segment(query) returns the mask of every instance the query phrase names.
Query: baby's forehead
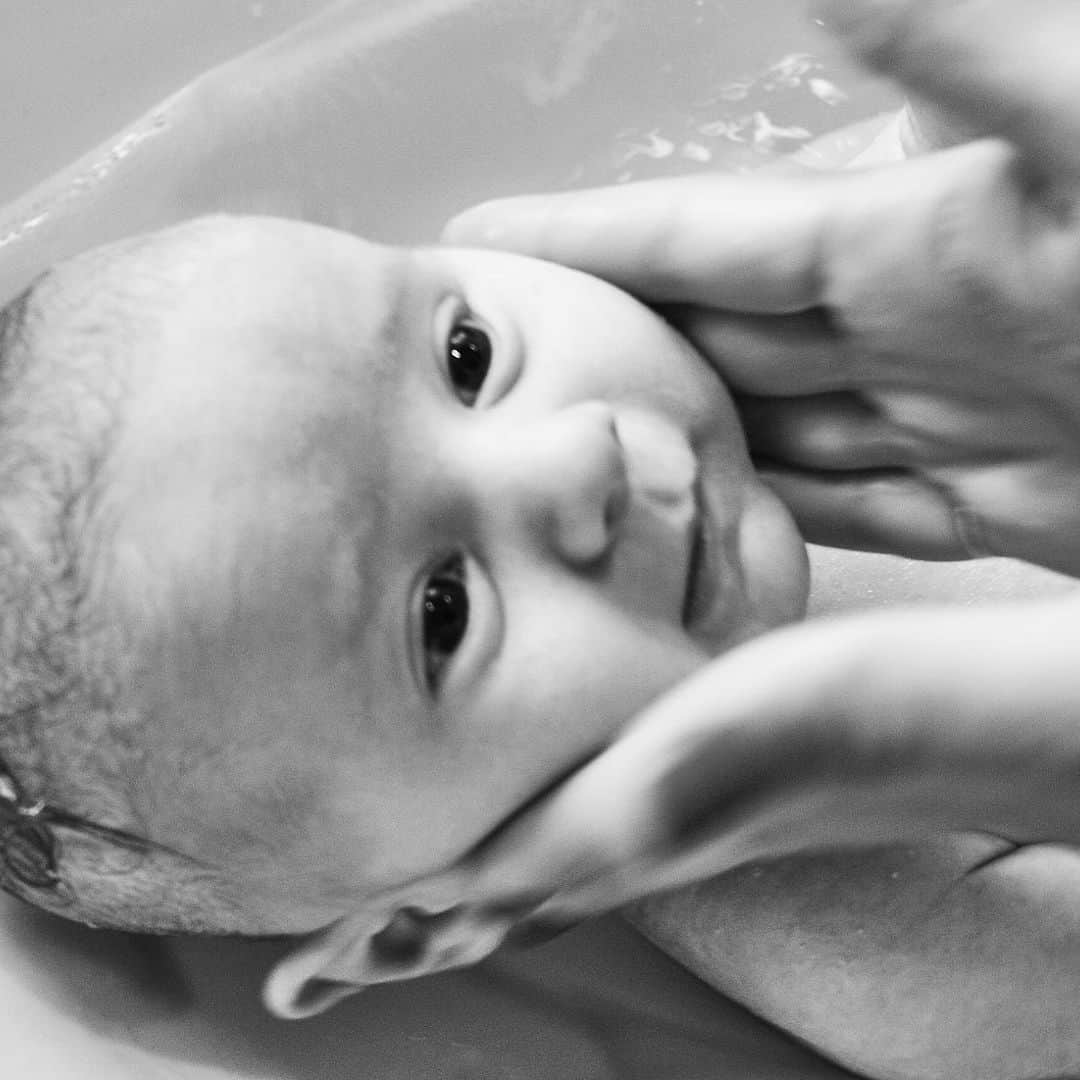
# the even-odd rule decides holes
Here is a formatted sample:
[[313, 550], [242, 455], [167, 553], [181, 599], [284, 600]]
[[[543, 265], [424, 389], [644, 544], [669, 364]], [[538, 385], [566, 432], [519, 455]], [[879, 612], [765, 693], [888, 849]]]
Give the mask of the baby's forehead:
[[368, 242], [350, 234], [294, 221], [267, 218], [227, 219], [211, 242], [193, 256], [198, 266], [183, 293], [177, 296], [173, 319], [178, 325], [188, 319], [190, 333], [207, 341], [215, 332], [224, 334], [233, 342], [244, 340], [245, 334], [262, 342], [277, 336], [287, 345], [315, 344], [322, 339], [328, 348], [352, 345], [357, 348], [393, 339], [397, 314], [405, 284], [407, 252]]
[[[125, 347], [125, 319], [115, 329], [130, 385], [130, 412], [161, 425], [163, 434], [180, 435], [185, 424], [198, 428], [234, 413], [228, 423], [248, 440], [262, 426], [268, 439], [282, 422], [301, 423], [303, 410], [329, 417], [341, 409], [378, 397], [396, 345], [403, 280], [403, 253], [334, 231], [291, 221], [228, 218], [195, 226], [153, 266], [136, 259], [126, 268], [129, 316], [138, 315], [140, 328], [132, 347]], [[140, 286], [139, 277], [158, 279], [152, 320], [136, 310], [149, 286]]]
[[360, 530], [375, 501], [381, 464], [382, 387], [397, 318], [401, 254], [330, 230], [270, 219], [224, 220], [194, 235], [200, 243], [175, 257], [189, 260], [160, 313], [158, 330], [134, 352], [126, 411], [109, 455], [109, 502], [131, 533], [134, 551], [149, 552], [170, 578], [180, 566], [192, 574], [205, 564], [252, 567], [255, 549], [289, 567], [285, 544], [318, 557], [343, 529]]

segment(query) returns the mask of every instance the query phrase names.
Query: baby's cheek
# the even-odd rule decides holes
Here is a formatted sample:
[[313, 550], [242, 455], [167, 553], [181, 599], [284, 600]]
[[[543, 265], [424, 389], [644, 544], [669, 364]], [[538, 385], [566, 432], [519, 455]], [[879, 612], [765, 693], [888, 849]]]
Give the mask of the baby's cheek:
[[537, 722], [555, 728], [584, 747], [605, 741], [642, 707], [703, 664], [708, 656], [683, 630], [664, 621], [631, 616], [602, 601], [566, 617], [561, 633], [549, 635], [531, 650], [531, 662], [524, 663], [516, 687], [519, 703], [527, 708]]
[[800, 619], [805, 615], [810, 583], [808, 552], [789, 511], [769, 489], [759, 485], [750, 501], [740, 526], [739, 541], [747, 583], [747, 599], [752, 614], [753, 632], [762, 632]]

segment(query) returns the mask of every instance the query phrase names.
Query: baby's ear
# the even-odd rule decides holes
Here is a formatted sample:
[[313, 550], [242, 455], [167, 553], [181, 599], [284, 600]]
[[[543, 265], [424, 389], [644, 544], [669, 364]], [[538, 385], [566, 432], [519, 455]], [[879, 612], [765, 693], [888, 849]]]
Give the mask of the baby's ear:
[[298, 1019], [316, 1015], [370, 985], [413, 978], [475, 964], [496, 950], [519, 919], [529, 914], [544, 898], [524, 898], [519, 902], [490, 902], [476, 898], [469, 873], [458, 867], [373, 897], [326, 929], [311, 936], [276, 964], [264, 986], [263, 999], [269, 1011], [280, 1018]]

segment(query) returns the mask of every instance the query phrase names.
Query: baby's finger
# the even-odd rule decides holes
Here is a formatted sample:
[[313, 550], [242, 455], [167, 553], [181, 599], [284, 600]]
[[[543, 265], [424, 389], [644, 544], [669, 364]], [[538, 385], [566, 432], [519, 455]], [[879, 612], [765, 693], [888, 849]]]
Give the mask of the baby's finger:
[[759, 473], [789, 508], [807, 541], [827, 546], [893, 554], [921, 560], [961, 560], [989, 554], [979, 547], [978, 536], [961, 507], [951, 501], [941, 489], [912, 472], [886, 469], [826, 474], [791, 470], [764, 465]]
[[981, 133], [1005, 136], [1046, 168], [1067, 170], [1074, 177], [1080, 177], [1080, 71], [1075, 56], [1080, 34], [1080, 5], [1071, 0], [833, 0], [818, 5], [830, 26], [840, 34], [859, 58], [879, 71], [893, 76], [911, 91], [936, 102], [973, 125]]

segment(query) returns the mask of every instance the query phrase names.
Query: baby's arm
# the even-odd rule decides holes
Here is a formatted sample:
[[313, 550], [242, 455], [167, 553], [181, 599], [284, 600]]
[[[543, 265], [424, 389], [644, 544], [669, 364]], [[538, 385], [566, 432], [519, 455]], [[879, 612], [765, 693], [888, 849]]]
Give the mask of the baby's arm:
[[991, 835], [954, 834], [932, 843], [794, 856], [740, 867], [707, 882], [637, 905], [631, 918], [653, 940], [713, 986], [845, 1066], [867, 1076], [994, 1080], [998, 1078], [1073, 1075], [1080, 1066], [1080, 1030], [1074, 1009], [1080, 990], [1080, 855], [1069, 848], [1048, 845], [1016, 846]]

